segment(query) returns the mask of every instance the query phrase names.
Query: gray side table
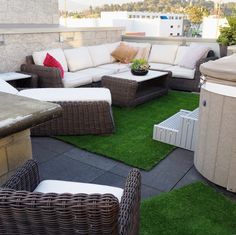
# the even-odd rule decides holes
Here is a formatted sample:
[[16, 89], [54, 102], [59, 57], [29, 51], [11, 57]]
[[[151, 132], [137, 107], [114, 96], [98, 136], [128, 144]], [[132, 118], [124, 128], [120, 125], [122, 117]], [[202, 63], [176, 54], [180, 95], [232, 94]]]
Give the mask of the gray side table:
[[29, 73], [15, 72], [8, 72], [6, 73], [0, 73], [0, 79], [2, 79], [6, 81], [12, 85], [13, 86], [17, 88], [37, 88], [38, 86], [38, 75]]

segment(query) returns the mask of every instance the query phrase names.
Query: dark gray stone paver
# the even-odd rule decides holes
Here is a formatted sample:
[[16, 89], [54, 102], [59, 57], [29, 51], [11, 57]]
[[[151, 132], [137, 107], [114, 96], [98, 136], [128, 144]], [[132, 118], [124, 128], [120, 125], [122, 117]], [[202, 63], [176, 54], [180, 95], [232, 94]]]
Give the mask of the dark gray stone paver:
[[[32, 138], [33, 156], [34, 159], [38, 160], [42, 179], [52, 179], [101, 184], [119, 187], [124, 187], [125, 181], [128, 174], [132, 167], [105, 157], [94, 154], [74, 147], [74, 146], [52, 138], [36, 137], [38, 138]], [[210, 183], [199, 174], [193, 165], [193, 152], [177, 148], [173, 152], [150, 171], [141, 171], [142, 177], [142, 199], [144, 199], [158, 195], [163, 192], [169, 191], [173, 189], [179, 188], [197, 181], [202, 181]], [[227, 192], [226, 190], [213, 184], [209, 184], [222, 193], [236, 201], [236, 194]]]
[[90, 165], [101, 169], [106, 171], [109, 170], [118, 164], [118, 162], [111, 159], [107, 158], [82, 150], [78, 149], [79, 148], [75, 148], [65, 153], [65, 155], [73, 159]]
[[201, 174], [197, 171], [195, 167], [193, 166], [180, 181], [176, 184], [174, 188], [180, 188], [186, 185], [193, 183], [197, 181], [205, 181], [203, 176], [201, 176]]
[[163, 160], [149, 172], [145, 171], [142, 171], [142, 180], [143, 184], [150, 186], [157, 189], [161, 191], [170, 191], [182, 178], [190, 169], [193, 165], [193, 154], [192, 152], [180, 149], [175, 149], [169, 156]]
[[66, 152], [72, 149], [75, 149], [74, 145], [68, 144], [59, 140], [47, 137], [38, 137], [36, 138], [32, 138], [32, 140], [33, 144], [37, 144], [42, 147], [46, 149], [50, 150], [59, 154], [65, 153]]
[[45, 163], [41, 163], [39, 167], [40, 167], [40, 169], [41, 175], [43, 179], [48, 179], [63, 180], [67, 181], [84, 182], [90, 182], [96, 178], [104, 173], [102, 170], [72, 159], [67, 156], [63, 155], [61, 155]]

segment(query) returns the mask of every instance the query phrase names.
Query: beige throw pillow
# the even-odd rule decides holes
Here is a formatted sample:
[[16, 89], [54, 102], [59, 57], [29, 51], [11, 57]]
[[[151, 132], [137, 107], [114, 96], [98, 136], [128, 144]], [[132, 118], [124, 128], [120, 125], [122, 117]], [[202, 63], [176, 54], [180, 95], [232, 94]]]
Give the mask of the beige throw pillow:
[[138, 52], [139, 51], [135, 48], [124, 43], [120, 43], [120, 44], [111, 54], [111, 56], [122, 63], [130, 63], [135, 57]]

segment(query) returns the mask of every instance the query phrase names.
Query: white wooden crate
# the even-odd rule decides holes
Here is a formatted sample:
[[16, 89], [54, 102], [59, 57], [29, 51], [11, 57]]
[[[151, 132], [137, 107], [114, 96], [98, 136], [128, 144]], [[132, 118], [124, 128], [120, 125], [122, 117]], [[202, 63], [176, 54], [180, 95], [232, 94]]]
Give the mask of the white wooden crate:
[[186, 149], [193, 151], [194, 151], [197, 132], [198, 118], [198, 116], [199, 110], [197, 109], [193, 111], [183, 110], [181, 110], [177, 113], [166, 120], [158, 124], [154, 125], [153, 135], [153, 139], [156, 140], [173, 145]]

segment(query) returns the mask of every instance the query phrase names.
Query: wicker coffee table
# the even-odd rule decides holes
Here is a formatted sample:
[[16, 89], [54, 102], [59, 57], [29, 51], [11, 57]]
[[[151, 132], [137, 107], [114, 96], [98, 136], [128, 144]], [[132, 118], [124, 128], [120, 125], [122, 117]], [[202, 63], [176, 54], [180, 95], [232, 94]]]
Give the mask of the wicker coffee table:
[[171, 73], [166, 72], [154, 71], [149, 71], [148, 75], [142, 76], [137, 76], [133, 75], [130, 71], [116, 74], [109, 76], [102, 76], [102, 86], [110, 89], [112, 97], [112, 103], [119, 106], [126, 107], [135, 106], [143, 103], [154, 98], [162, 96], [168, 93], [168, 88], [169, 78], [171, 77]]

